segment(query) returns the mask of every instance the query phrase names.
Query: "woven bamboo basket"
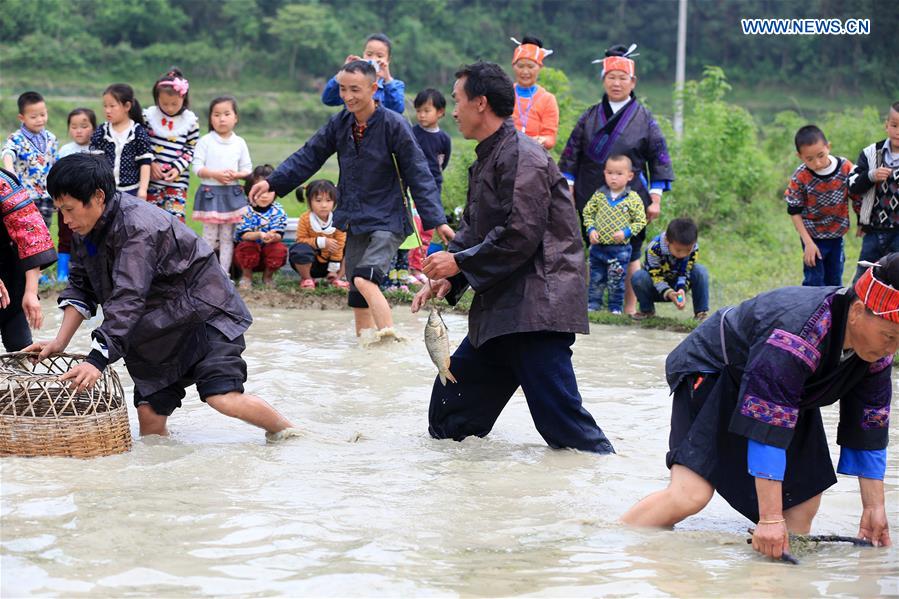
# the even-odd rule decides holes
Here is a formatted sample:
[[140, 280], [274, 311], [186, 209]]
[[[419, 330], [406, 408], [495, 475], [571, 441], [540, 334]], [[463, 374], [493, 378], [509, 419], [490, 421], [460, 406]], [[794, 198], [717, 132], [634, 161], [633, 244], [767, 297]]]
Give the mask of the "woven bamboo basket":
[[21, 353], [0, 354], [0, 456], [58, 456], [88, 458], [116, 454], [131, 450], [132, 440], [121, 381], [112, 368], [107, 368], [92, 389], [78, 392], [57, 378], [86, 357], [70, 354], [55, 354], [34, 365], [28, 360], [37, 354]]

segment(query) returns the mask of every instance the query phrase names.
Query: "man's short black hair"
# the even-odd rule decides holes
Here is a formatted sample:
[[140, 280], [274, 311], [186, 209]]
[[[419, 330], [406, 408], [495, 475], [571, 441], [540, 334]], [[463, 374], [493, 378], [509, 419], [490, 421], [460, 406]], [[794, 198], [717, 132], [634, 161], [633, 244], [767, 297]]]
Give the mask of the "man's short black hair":
[[430, 101], [436, 110], [445, 110], [446, 106], [446, 100], [443, 94], [439, 90], [432, 88], [426, 88], [418, 93], [413, 102], [415, 108], [418, 109], [429, 101]]
[[665, 235], [668, 242], [673, 242], [685, 245], [691, 245], [695, 244], [698, 238], [698, 228], [694, 221], [690, 218], [676, 218], [669, 222]]
[[465, 76], [464, 91], [468, 98], [473, 99], [483, 95], [486, 99], [488, 104], [496, 115], [503, 118], [511, 116], [514, 110], [515, 96], [514, 87], [510, 78], [500, 66], [494, 63], [482, 61], [465, 66], [455, 73], [456, 80]]
[[368, 60], [355, 60], [357, 61], [352, 61], [342, 66], [340, 71], [351, 73], [361, 73], [369, 78], [371, 82], [377, 81], [377, 72], [374, 66]]
[[106, 199], [113, 197], [116, 192], [116, 184], [112, 169], [105, 156], [96, 155], [85, 153], [77, 153], [62, 158], [56, 162], [49, 172], [47, 179], [47, 191], [54, 200], [58, 200], [64, 195], [68, 195], [79, 200], [84, 204], [89, 204], [93, 195], [99, 190], [103, 191]]
[[899, 114], [899, 101], [897, 101], [891, 104], [891, 110]]
[[828, 143], [826, 137], [821, 129], [814, 125], [807, 125], [800, 128], [795, 135], [794, 140], [797, 152], [801, 152], [801, 148], [815, 144], [819, 142]]
[[17, 101], [18, 111], [19, 115], [24, 115], [24, 111], [28, 106], [44, 102], [43, 96], [37, 92], [33, 91], [26, 91], [19, 96]]

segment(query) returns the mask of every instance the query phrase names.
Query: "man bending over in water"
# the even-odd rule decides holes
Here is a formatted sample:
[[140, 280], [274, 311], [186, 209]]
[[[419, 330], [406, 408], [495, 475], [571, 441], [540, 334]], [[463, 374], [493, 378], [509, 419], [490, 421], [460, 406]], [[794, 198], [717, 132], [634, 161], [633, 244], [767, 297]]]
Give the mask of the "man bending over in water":
[[62, 324], [54, 340], [32, 344], [24, 351], [39, 351], [41, 358], [64, 351], [82, 322], [96, 313], [97, 305], [103, 305], [104, 321], [93, 333], [89, 357], [59, 377], [81, 390], [92, 388], [107, 365], [122, 358], [134, 382], [134, 401], [138, 414], [141, 434], [167, 434], [166, 419], [180, 406], [186, 387], [196, 383], [200, 398], [218, 411], [264, 429], [268, 440], [277, 440], [293, 434], [292, 424], [261, 398], [243, 393], [248, 369], [241, 355], [245, 347], [243, 336], [253, 319], [220, 267], [210, 247], [182, 223], [164, 211], [126, 193], [117, 192], [112, 170], [105, 160], [88, 154], [75, 154], [58, 161], [48, 174], [48, 191], [74, 235], [69, 285], [59, 296], [59, 306], [65, 311]]

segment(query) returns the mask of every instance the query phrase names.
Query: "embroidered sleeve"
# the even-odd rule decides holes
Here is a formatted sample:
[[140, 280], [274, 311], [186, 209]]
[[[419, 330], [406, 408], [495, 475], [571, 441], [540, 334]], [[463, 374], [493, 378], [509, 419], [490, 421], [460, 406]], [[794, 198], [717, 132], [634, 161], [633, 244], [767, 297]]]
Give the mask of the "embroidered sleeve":
[[[805, 381], [817, 368], [821, 358], [817, 344], [804, 337], [782, 329], [774, 329], [765, 341], [751, 351], [747, 367], [744, 372], [737, 405], [730, 422], [729, 431], [764, 444], [785, 449], [791, 441], [798, 417], [800, 400]], [[829, 324], [829, 310], [826, 314]]]
[[893, 384], [891, 377], [893, 356], [889, 356], [871, 364], [866, 375], [851, 392], [840, 400], [840, 420], [838, 428], [837, 443], [845, 448], [864, 450], [882, 449], [887, 446], [892, 388]]
[[22, 271], [38, 267], [42, 268], [51, 264], [57, 259], [51, 236], [37, 207], [26, 189], [8, 172], [3, 170], [0, 174], [0, 213], [9, 236], [16, 248]]

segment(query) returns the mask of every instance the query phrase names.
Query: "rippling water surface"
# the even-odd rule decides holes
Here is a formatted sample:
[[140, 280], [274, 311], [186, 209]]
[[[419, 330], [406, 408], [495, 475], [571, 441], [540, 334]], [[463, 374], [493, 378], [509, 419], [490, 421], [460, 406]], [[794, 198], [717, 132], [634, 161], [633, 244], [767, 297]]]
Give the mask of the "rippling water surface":
[[[131, 453], [86, 461], [56, 458], [0, 459], [0, 572], [2, 596], [373, 595], [699, 596], [818, 595], [869, 596], [899, 594], [898, 551], [828, 546], [803, 556], [800, 567], [771, 562], [756, 556], [745, 543], [747, 522], [716, 496], [709, 508], [671, 532], [624, 530], [615, 521], [632, 502], [667, 483], [665, 463], [670, 405], [664, 382], [664, 358], [682, 337], [671, 333], [599, 326], [575, 343], [574, 361], [585, 404], [617, 447], [616, 457], [547, 449], [534, 428], [522, 396], [515, 395], [488, 438], [457, 442], [432, 440], [426, 433], [430, 388], [435, 372], [421, 340], [425, 318], [396, 309], [398, 328], [411, 342], [366, 350], [357, 346], [348, 312], [254, 310], [256, 320], [248, 336], [249, 391], [266, 398], [307, 432], [305, 437], [278, 446], [265, 445], [261, 431], [221, 416], [200, 402], [193, 388], [170, 421], [171, 437], [137, 440]], [[856, 479], [844, 477], [825, 496], [813, 533], [856, 534], [860, 505]], [[899, 460], [892, 450], [886, 479], [888, 513], [894, 531], [899, 531]], [[466, 332], [465, 317], [445, 316], [455, 344]], [[42, 339], [55, 332], [60, 316], [46, 303], [49, 318]], [[824, 410], [829, 434], [834, 440], [837, 409]], [[86, 350], [87, 330], [80, 333], [71, 349]], [[131, 386], [122, 366], [117, 365], [130, 401]], [[136, 413], [130, 409], [132, 432], [137, 433]]]

